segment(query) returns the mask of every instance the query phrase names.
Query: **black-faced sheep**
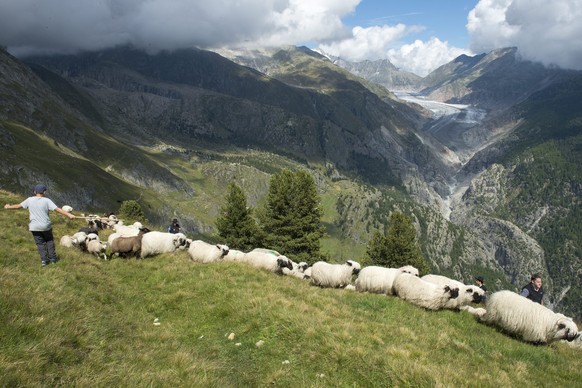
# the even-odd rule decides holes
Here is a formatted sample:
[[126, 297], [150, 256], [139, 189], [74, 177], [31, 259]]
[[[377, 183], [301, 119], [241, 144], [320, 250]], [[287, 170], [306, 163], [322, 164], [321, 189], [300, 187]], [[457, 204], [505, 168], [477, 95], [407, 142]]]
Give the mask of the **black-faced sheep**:
[[357, 275], [361, 268], [360, 264], [349, 259], [345, 264], [332, 264], [322, 261], [316, 262], [311, 268], [311, 284], [322, 287], [337, 288], [343, 288], [350, 284], [352, 279], [352, 275]]
[[228, 246], [220, 244], [213, 244], [207, 243], [201, 240], [193, 240], [188, 249], [188, 253], [192, 261], [202, 263], [209, 263], [218, 261], [223, 259], [224, 256], [228, 254], [229, 250]]
[[298, 263], [292, 262], [292, 269], [286, 268], [282, 268], [282, 273], [283, 275], [295, 277], [303, 280], [311, 278], [303, 272], [310, 266], [307, 263], [303, 262]]
[[355, 287], [357, 291], [362, 292], [378, 293], [380, 294], [393, 295], [393, 283], [397, 276], [403, 273], [407, 273], [418, 276], [418, 269], [411, 266], [405, 266], [398, 268], [388, 268], [377, 266], [367, 266], [361, 270], [355, 282]]
[[549, 343], [560, 340], [573, 341], [579, 337], [578, 328], [571, 318], [555, 312], [516, 293], [508, 290], [504, 290], [493, 293], [486, 301], [486, 313], [479, 319], [483, 322], [497, 327], [508, 333], [528, 342], [542, 344]]
[[182, 233], [170, 233], [155, 231], [151, 231], [143, 236], [141, 244], [141, 257], [144, 258], [146, 257], [164, 253], [171, 253], [186, 245], [187, 237]]
[[245, 252], [238, 250], [233, 249], [229, 249], [229, 252], [223, 257], [223, 261], [236, 262], [244, 262], [244, 258], [246, 254]]
[[458, 298], [458, 288], [453, 288], [449, 286], [441, 286], [428, 282], [408, 273], [402, 273], [395, 278], [393, 285], [393, 290], [395, 295], [416, 305], [431, 310], [436, 310], [443, 309], [447, 302], [451, 299]]
[[292, 270], [293, 268], [291, 260], [285, 256], [278, 253], [278, 252], [261, 248], [256, 248], [244, 255], [244, 261], [250, 265], [257, 268], [262, 268], [277, 274], [282, 274], [283, 269], [286, 268]]
[[448, 301], [444, 308], [448, 309], [457, 310], [461, 307], [474, 303], [481, 303], [485, 295], [485, 291], [476, 285], [466, 285], [459, 281], [441, 275], [429, 274], [422, 277], [423, 280], [442, 286], [448, 285], [459, 289], [459, 296], [456, 298]]

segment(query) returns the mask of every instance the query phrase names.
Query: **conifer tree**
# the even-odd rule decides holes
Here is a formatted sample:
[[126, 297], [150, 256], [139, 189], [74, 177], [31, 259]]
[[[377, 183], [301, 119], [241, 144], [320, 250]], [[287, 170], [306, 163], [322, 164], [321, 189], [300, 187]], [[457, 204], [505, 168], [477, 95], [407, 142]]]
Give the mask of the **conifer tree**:
[[402, 213], [398, 212], [393, 212], [390, 217], [388, 226], [385, 236], [378, 231], [373, 235], [368, 245], [366, 253], [367, 260], [373, 264], [393, 268], [397, 268], [406, 265], [411, 265], [417, 268], [421, 274], [427, 274], [430, 270], [430, 266], [422, 254], [416, 238], [416, 231], [411, 219]]
[[137, 222], [145, 222], [146, 218], [144, 213], [140, 205], [137, 201], [133, 200], [129, 200], [121, 202], [120, 208], [118, 212], [118, 216], [122, 219]]
[[313, 177], [307, 172], [301, 169], [295, 172], [285, 169], [271, 178], [267, 201], [262, 216], [262, 228], [265, 234], [265, 242], [267, 246], [273, 248], [297, 261], [305, 261], [310, 263], [319, 260], [322, 256], [320, 250], [320, 240], [324, 234], [324, 228], [321, 224], [322, 211], [320, 205], [320, 200]]
[[247, 251], [256, 247], [259, 230], [255, 220], [252, 215], [253, 209], [247, 206], [247, 199], [241, 188], [232, 182], [228, 187], [224, 205], [220, 209], [216, 222], [217, 231], [219, 236], [228, 244], [230, 248]]

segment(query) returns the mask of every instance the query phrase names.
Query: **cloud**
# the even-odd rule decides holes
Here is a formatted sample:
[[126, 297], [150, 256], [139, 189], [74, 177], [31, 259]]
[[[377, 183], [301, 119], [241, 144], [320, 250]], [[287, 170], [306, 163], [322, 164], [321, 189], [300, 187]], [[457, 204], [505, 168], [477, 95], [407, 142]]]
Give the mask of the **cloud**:
[[209, 47], [250, 44], [261, 45], [276, 45], [297, 44], [303, 41], [340, 39], [349, 33], [341, 22], [341, 18], [354, 11], [360, 0], [239, 0], [235, 2], [228, 0], [66, 0], [21, 0], [15, 1], [1, 0], [0, 5], [0, 44], [16, 55], [25, 55], [29, 53], [64, 53], [82, 50], [96, 50], [123, 44], [130, 44], [153, 51], [196, 46]]
[[388, 58], [394, 65], [400, 68], [414, 73], [421, 76], [425, 76], [433, 70], [463, 54], [470, 55], [474, 55], [467, 50], [449, 46], [448, 42], [443, 42], [434, 36], [429, 41], [425, 42], [418, 40], [411, 44], [404, 45], [397, 49], [390, 49], [388, 52]]
[[398, 24], [394, 26], [383, 25], [365, 28], [361, 27], [353, 27], [352, 34], [349, 38], [326, 44], [321, 44], [318, 48], [327, 53], [352, 61], [361, 61], [367, 59], [375, 59], [386, 58], [386, 52], [388, 48], [404, 36], [414, 32], [420, 31], [421, 27], [414, 26], [409, 28], [403, 24]]
[[582, 70], [582, 22], [582, 2], [578, 0], [480, 0], [474, 9], [468, 15], [467, 29], [470, 35], [471, 43], [470, 48], [476, 52], [487, 52], [497, 48], [515, 46], [522, 57], [548, 65], [555, 65], [566, 68]]

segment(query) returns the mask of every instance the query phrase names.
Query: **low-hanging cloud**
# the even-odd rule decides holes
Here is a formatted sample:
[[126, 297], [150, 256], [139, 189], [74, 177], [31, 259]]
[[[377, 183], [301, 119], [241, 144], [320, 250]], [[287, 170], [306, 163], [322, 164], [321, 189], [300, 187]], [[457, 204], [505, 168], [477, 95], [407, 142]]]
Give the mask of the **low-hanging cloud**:
[[354, 11], [360, 0], [323, 0], [315, 2], [310, 0], [239, 0], [235, 2], [228, 0], [106, 0], [99, 1], [85, 0], [21, 0], [15, 1], [1, 0], [0, 5], [0, 44], [16, 55], [47, 53], [69, 53], [84, 50], [97, 50], [119, 45], [129, 44], [152, 51], [190, 47], [214, 47], [232, 45], [285, 45], [314, 40], [332, 40], [342, 38], [349, 32], [341, 22], [341, 18]]
[[565, 68], [582, 70], [582, 4], [581, 0], [481, 0], [469, 14], [467, 27], [471, 40], [471, 49], [476, 52], [488, 52], [497, 48], [515, 46], [522, 57], [548, 65], [555, 65]]
[[473, 55], [467, 50], [458, 48], [449, 45], [449, 43], [434, 37], [425, 42], [418, 40], [411, 44], [404, 45], [397, 49], [390, 49], [388, 52], [388, 59], [396, 66], [421, 76], [425, 76], [438, 67], [451, 61], [462, 54]]

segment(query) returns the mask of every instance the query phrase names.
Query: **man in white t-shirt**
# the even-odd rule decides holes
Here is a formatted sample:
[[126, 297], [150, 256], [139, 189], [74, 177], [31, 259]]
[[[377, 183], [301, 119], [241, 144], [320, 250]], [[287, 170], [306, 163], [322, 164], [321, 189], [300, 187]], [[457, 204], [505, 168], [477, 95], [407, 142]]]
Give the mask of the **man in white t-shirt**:
[[49, 211], [55, 211], [72, 219], [76, 217], [73, 214], [65, 212], [54, 204], [55, 203], [44, 195], [48, 188], [43, 184], [37, 184], [34, 188], [34, 196], [28, 198], [19, 204], [11, 205], [6, 203], [4, 209], [17, 209], [24, 208], [29, 210], [29, 231], [31, 231], [41, 259], [41, 265], [45, 266], [51, 263], [56, 263], [58, 260], [56, 254], [51, 222], [49, 216]]

